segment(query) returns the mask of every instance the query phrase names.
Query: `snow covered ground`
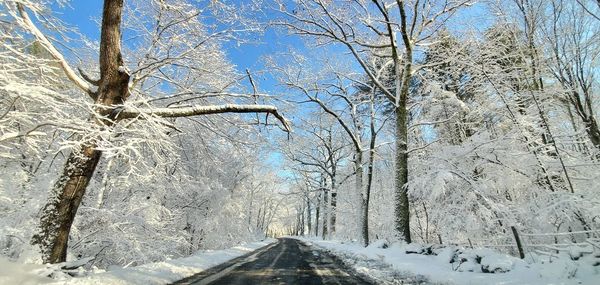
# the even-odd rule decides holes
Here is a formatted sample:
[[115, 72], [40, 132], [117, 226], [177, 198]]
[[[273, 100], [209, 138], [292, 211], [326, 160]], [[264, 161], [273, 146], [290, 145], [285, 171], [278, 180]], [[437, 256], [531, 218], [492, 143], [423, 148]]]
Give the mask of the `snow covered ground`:
[[428, 246], [413, 244], [393, 244], [388, 247], [385, 241], [377, 241], [365, 248], [357, 244], [315, 239], [301, 238], [306, 242], [329, 251], [360, 272], [384, 284], [501, 284], [505, 285], [514, 284], [600, 284], [600, 254], [597, 250], [591, 254], [580, 256], [573, 261], [572, 253], [561, 253], [553, 258], [532, 254], [523, 260], [487, 249], [466, 249], [454, 246]]
[[[487, 249], [466, 249], [461, 247], [451, 246], [408, 244], [389, 244], [384, 241], [376, 241], [366, 248], [354, 243], [343, 243], [339, 241], [328, 241], [312, 238], [299, 238], [304, 242], [332, 253], [359, 272], [382, 284], [529, 284], [533, 285], [542, 284], [600, 284], [600, 255], [598, 251], [587, 253], [580, 251], [562, 252], [552, 257], [535, 254], [530, 254], [523, 260]], [[43, 265], [16, 264], [0, 258], [0, 284], [78, 284], [82, 285], [97, 284], [165, 284], [182, 279], [260, 248], [276, 241], [269, 239], [264, 241], [249, 243], [228, 249], [199, 251], [192, 256], [126, 268], [112, 268], [107, 271], [81, 272], [86, 276], [80, 277], [71, 277], [67, 275], [54, 279], [42, 277], [52, 272], [51, 268]]]
[[63, 280], [54, 280], [49, 278], [39, 277], [49, 270], [42, 265], [27, 265], [12, 263], [5, 260], [0, 260], [0, 284], [78, 284], [82, 285], [97, 284], [126, 285], [124, 284], [141, 284], [145, 285], [156, 284], [167, 284], [187, 277], [253, 251], [276, 241], [273, 239], [268, 239], [263, 241], [244, 244], [231, 248], [223, 250], [207, 250], [199, 251], [195, 254], [188, 257], [147, 264], [135, 267], [123, 268], [114, 268], [108, 271], [98, 271], [83, 277], [69, 277], [65, 276]]

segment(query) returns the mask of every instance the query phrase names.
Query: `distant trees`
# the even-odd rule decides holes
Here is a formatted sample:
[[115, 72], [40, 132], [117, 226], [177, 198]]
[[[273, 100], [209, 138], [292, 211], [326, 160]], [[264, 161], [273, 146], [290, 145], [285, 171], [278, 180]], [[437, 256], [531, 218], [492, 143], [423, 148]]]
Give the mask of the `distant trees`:
[[[298, 137], [292, 139], [293, 143], [283, 146], [284, 153], [291, 162], [290, 167], [302, 177], [299, 187], [303, 189], [306, 200], [306, 208], [309, 212], [314, 203], [317, 214], [314, 225], [314, 232], [316, 236], [320, 231], [323, 237], [330, 237], [335, 235], [336, 227], [336, 217], [338, 193], [338, 187], [346, 180], [340, 173], [340, 169], [348, 155], [346, 142], [339, 139], [341, 130], [331, 125], [332, 120], [317, 113], [319, 120], [315, 122], [311, 120], [305, 120], [296, 133]], [[311, 215], [307, 214], [306, 220], [311, 220]], [[306, 222], [310, 233], [310, 226], [311, 222]], [[323, 222], [319, 222], [320, 217]]]
[[[396, 204], [395, 208], [396, 228], [400, 236], [407, 242], [411, 242], [409, 210], [409, 201], [407, 192], [408, 170], [409, 89], [413, 75], [419, 68], [414, 66], [418, 46], [436, 33], [440, 26], [444, 22], [461, 8], [470, 5], [470, 1], [448, 1], [444, 4], [438, 4], [427, 1], [423, 3], [410, 3], [403, 1], [359, 1], [341, 4], [325, 1], [317, 0], [313, 1], [293, 1], [294, 8], [280, 2], [279, 11], [286, 18], [279, 24], [289, 29], [291, 33], [311, 37], [318, 42], [337, 44], [347, 50], [355, 61], [373, 84], [389, 101], [394, 108], [396, 132], [395, 139], [396, 144], [395, 161]], [[384, 59], [380, 69], [374, 70], [367, 62], [370, 56], [380, 57]], [[393, 71], [393, 83], [384, 82], [382, 75], [389, 65]]]
[[[324, 113], [336, 119], [350, 135], [343, 139], [354, 149], [353, 166], [345, 165], [346, 170], [355, 170], [356, 180], [365, 184], [364, 176], [358, 177], [361, 167], [373, 168], [377, 201], [371, 214], [378, 225], [376, 231], [367, 234], [355, 232], [347, 237], [368, 242], [369, 236], [390, 237], [389, 227], [381, 226], [395, 224], [397, 234], [407, 242], [411, 241], [409, 228], [423, 241], [463, 239], [465, 231], [486, 237], [506, 232], [506, 225], [519, 224], [541, 231], [571, 228], [590, 229], [594, 214], [578, 205], [585, 196], [592, 205], [593, 172], [597, 171], [593, 116], [597, 103], [597, 85], [594, 80], [597, 67], [597, 24], [590, 3], [560, 1], [514, 0], [500, 6], [476, 4], [468, 1], [448, 1], [443, 5], [426, 1], [360, 1], [340, 3], [314, 0], [289, 3], [275, 7], [284, 17], [276, 23], [291, 33], [305, 37], [309, 51], [328, 54], [298, 61], [298, 51], [286, 59], [294, 68], [287, 69], [281, 82], [303, 99], [294, 100], [314, 103]], [[478, 31], [465, 31], [457, 28], [461, 20], [452, 16], [473, 5], [496, 15], [494, 23]], [[396, 149], [380, 149], [374, 138], [390, 140], [390, 129], [384, 127], [380, 137], [368, 136], [368, 106], [375, 106], [375, 122], [382, 122], [391, 111], [396, 123], [393, 133]], [[396, 212], [392, 220], [382, 213], [391, 206], [382, 198], [393, 194], [383, 181], [393, 173], [395, 177], [394, 195]], [[368, 146], [375, 159], [363, 159], [355, 153], [366, 154]], [[343, 202], [342, 207], [362, 207], [360, 200], [353, 203]], [[354, 223], [345, 215], [339, 223], [346, 225]], [[550, 213], [549, 208], [567, 214], [563, 216]], [[458, 223], [450, 217], [462, 217], [466, 222]], [[368, 197], [368, 187], [363, 187], [363, 197]], [[569, 224], [567, 216], [578, 222]], [[349, 189], [348, 182], [339, 189]]]

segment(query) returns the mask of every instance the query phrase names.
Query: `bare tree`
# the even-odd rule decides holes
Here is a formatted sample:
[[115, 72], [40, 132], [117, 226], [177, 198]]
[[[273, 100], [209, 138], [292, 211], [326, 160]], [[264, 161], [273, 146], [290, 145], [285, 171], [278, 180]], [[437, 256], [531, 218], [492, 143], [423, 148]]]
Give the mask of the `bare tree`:
[[600, 30], [600, 24], [585, 14], [582, 7], [560, 0], [550, 2], [551, 15], [548, 22], [544, 25], [543, 42], [548, 53], [547, 63], [554, 79], [558, 81], [564, 91], [559, 95], [566, 101], [583, 124], [589, 139], [596, 148], [600, 148], [600, 128], [594, 111], [598, 94], [593, 94], [597, 88], [596, 72], [598, 57], [600, 50], [598, 35]]

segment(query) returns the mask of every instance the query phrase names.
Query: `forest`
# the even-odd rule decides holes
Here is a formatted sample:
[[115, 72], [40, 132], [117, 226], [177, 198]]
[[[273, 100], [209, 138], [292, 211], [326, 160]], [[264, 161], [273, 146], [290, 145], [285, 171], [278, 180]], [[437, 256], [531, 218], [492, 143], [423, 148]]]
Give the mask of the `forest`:
[[298, 236], [355, 243], [365, 247], [379, 241], [486, 248], [521, 258], [528, 252], [551, 256], [578, 246], [600, 251], [600, 0], [216, 0], [206, 1], [177, 0], [0, 0], [0, 247], [2, 260], [21, 263], [54, 264], [87, 258], [85, 268], [127, 267], [189, 256], [199, 250], [225, 249], [243, 243], [284, 236]]

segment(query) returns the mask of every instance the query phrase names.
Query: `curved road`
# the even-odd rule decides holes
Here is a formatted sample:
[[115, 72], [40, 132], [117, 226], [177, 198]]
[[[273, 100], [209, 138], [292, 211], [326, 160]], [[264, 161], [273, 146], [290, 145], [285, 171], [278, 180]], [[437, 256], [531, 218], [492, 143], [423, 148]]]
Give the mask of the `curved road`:
[[315, 249], [297, 240], [288, 238], [282, 238], [276, 243], [268, 246], [219, 266], [185, 279], [179, 281], [173, 284], [217, 285], [268, 284], [372, 284], [343, 265], [327, 253]]

